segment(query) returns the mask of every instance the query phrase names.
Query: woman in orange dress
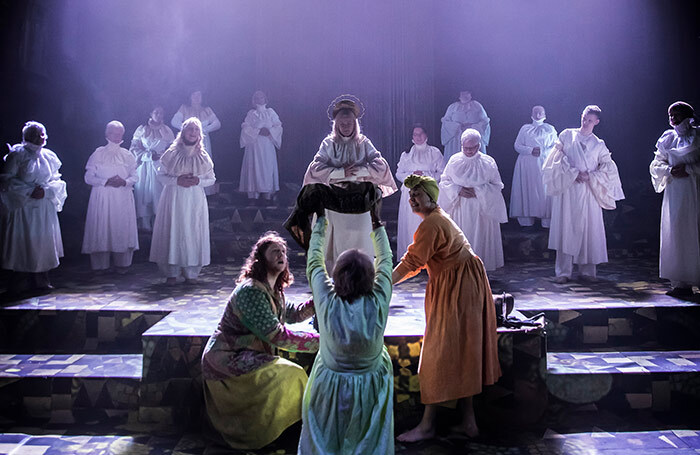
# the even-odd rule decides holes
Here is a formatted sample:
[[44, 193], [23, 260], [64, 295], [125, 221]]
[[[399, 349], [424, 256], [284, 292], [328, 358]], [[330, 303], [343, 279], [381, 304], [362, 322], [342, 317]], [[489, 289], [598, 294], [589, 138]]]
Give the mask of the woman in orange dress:
[[430, 177], [409, 175], [403, 183], [409, 190], [409, 205], [423, 220], [414, 234], [414, 240], [392, 274], [392, 282], [397, 283], [414, 276], [426, 267], [429, 275], [425, 300], [426, 325], [418, 372], [422, 401], [425, 405], [423, 417], [418, 426], [400, 435], [398, 441], [412, 442], [433, 438], [436, 433], [435, 421], [438, 405], [456, 400], [463, 417], [462, 421], [451, 430], [474, 438], [479, 433], [474, 415], [472, 397], [481, 392], [484, 385], [492, 385], [500, 376], [497, 347], [496, 316], [489, 282], [481, 259], [475, 255], [467, 239], [459, 228], [436, 203], [439, 191], [436, 181]]

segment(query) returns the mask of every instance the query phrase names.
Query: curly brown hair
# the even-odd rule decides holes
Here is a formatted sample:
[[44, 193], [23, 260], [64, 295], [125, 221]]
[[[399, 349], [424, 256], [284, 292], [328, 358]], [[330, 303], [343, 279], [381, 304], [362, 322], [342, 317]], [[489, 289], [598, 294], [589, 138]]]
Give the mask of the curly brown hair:
[[[264, 283], [267, 283], [267, 263], [265, 258], [265, 254], [267, 250], [271, 245], [275, 244], [283, 246], [286, 252], [287, 248], [287, 242], [275, 231], [268, 231], [257, 240], [243, 266], [236, 283], [240, 283], [246, 279], [251, 278]], [[278, 292], [283, 293], [285, 288], [289, 286], [295, 281], [287, 263], [286, 268], [280, 273], [273, 289]]]

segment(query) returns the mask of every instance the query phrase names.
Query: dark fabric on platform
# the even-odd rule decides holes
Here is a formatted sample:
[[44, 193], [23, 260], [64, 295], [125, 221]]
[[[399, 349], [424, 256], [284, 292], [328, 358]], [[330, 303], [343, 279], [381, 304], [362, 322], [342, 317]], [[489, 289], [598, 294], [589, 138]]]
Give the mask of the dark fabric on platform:
[[369, 182], [345, 182], [338, 184], [327, 185], [321, 184], [309, 184], [304, 186], [299, 193], [294, 210], [283, 225], [290, 233], [296, 242], [304, 249], [308, 251], [311, 234], [311, 217], [322, 209], [326, 209], [341, 213], [350, 213], [357, 214], [367, 212], [382, 198], [382, 192], [377, 186]]

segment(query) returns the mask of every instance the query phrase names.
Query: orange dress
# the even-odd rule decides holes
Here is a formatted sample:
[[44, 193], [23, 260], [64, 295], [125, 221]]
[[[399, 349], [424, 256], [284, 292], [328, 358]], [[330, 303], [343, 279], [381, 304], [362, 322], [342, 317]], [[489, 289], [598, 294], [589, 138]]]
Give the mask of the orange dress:
[[426, 267], [429, 275], [425, 300], [426, 326], [419, 366], [421, 401], [425, 404], [435, 404], [475, 395], [481, 392], [484, 385], [494, 384], [500, 376], [497, 347], [496, 317], [490, 285], [481, 259], [475, 255], [468, 241], [460, 229], [440, 207], [422, 221], [415, 233], [413, 242], [397, 267], [402, 276], [413, 276]]

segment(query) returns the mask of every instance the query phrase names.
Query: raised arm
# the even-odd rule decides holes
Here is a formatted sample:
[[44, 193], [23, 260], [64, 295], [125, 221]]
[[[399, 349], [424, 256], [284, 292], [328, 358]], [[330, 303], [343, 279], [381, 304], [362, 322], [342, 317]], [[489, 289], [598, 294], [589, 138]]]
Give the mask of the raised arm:
[[371, 236], [373, 241], [375, 254], [375, 273], [374, 292], [383, 296], [383, 300], [388, 305], [391, 299], [392, 289], [392, 253], [387, 234], [384, 226], [380, 226], [373, 230]]
[[308, 282], [315, 299], [318, 300], [318, 296], [325, 296], [331, 291], [332, 285], [326, 271], [324, 253], [326, 227], [327, 221], [325, 216], [320, 216], [317, 219], [312, 231], [309, 247], [307, 254], [307, 264], [306, 273]]

